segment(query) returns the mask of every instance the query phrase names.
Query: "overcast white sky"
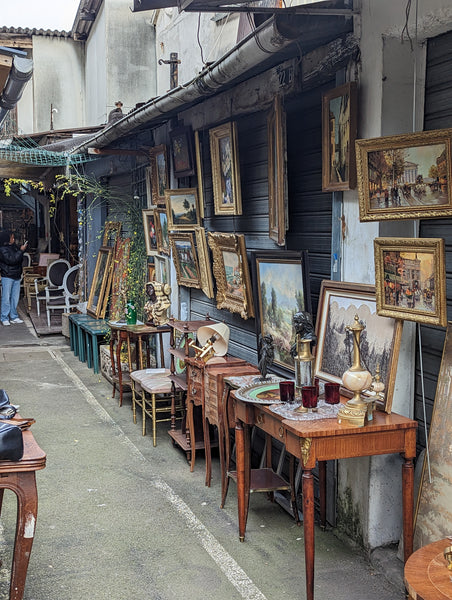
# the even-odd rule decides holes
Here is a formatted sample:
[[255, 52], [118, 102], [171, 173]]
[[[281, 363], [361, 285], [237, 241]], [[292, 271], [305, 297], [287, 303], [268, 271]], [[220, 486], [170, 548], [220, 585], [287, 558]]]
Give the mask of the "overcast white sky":
[[80, 0], [0, 0], [0, 26], [38, 28], [69, 31], [72, 27]]

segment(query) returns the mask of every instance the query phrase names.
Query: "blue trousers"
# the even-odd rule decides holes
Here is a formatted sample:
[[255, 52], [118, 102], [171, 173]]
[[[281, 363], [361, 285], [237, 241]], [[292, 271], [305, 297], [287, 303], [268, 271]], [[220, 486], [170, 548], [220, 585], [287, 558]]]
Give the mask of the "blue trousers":
[[1, 303], [1, 321], [6, 321], [18, 318], [17, 307], [20, 295], [20, 279], [17, 280], [5, 277], [1, 277], [2, 290]]

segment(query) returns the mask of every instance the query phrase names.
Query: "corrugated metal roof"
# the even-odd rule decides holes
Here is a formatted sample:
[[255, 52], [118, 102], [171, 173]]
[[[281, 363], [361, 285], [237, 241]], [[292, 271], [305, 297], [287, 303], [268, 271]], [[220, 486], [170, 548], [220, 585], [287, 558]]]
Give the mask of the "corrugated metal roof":
[[28, 28], [16, 27], [12, 27], [2, 26], [0, 29], [0, 34], [5, 34], [20, 35], [26, 37], [30, 37], [34, 35], [38, 36], [61, 37], [65, 38], [72, 37], [71, 32], [47, 29]]

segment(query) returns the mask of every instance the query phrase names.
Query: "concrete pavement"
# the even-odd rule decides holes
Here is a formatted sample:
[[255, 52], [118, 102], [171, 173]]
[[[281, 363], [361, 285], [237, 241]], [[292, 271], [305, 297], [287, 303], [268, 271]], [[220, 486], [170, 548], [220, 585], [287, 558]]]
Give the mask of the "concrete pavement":
[[[37, 419], [32, 429], [37, 442], [47, 452], [47, 468], [37, 473], [39, 504], [37, 528], [28, 571], [25, 600], [146, 600], [165, 600], [214, 598], [218, 600], [292, 600], [305, 598], [303, 531], [279, 505], [268, 502], [265, 494], [252, 494], [245, 544], [238, 541], [235, 485], [231, 484], [225, 510], [219, 509], [220, 491], [218, 458], [214, 457], [212, 488], [204, 487], [204, 457], [197, 457], [195, 472], [191, 474], [184, 453], [172, 446], [165, 423], [159, 425], [158, 446], [153, 448], [151, 435], [141, 436], [141, 423], [133, 425], [129, 395], [121, 408], [111, 396], [111, 385], [100, 375], [96, 375], [75, 357], [63, 336], [36, 337], [30, 322], [0, 329], [0, 386], [8, 391], [12, 402], [20, 405], [20, 414]], [[354, 549], [337, 538], [333, 532], [316, 529], [316, 600], [401, 600], [404, 596], [401, 564], [392, 552], [377, 551], [378, 562], [370, 563], [359, 549]], [[0, 599], [8, 597], [8, 579], [15, 520], [15, 502], [13, 493], [6, 492], [0, 526]]]

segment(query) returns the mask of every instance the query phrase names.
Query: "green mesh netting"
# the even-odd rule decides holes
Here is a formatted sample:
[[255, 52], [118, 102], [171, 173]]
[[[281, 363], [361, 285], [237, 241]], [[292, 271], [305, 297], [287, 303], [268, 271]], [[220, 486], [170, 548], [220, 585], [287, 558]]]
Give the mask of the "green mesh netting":
[[18, 140], [10, 140], [0, 139], [0, 159], [8, 161], [35, 165], [50, 166], [64, 166], [70, 164], [81, 164], [98, 158], [87, 154], [71, 154], [67, 151], [58, 152], [46, 150], [39, 146], [32, 139], [21, 139], [19, 144]]

